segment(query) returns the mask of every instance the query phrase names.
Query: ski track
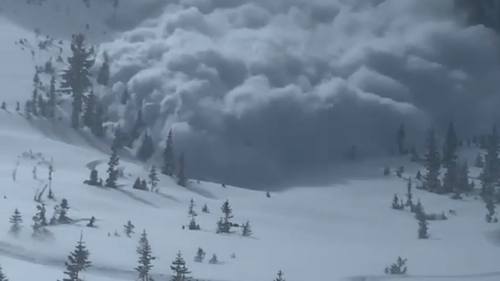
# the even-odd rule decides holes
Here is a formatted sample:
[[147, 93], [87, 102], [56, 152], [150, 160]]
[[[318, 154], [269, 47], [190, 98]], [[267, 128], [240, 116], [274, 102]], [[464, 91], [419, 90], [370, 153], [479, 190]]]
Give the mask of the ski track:
[[[27, 252], [24, 248], [13, 246], [6, 242], [0, 241], [0, 256], [6, 257], [26, 262], [38, 265], [63, 269], [64, 267], [64, 260], [38, 254]], [[112, 267], [93, 264], [92, 267], [88, 268], [86, 272], [93, 274], [120, 280], [128, 279], [129, 280], [134, 280], [137, 276], [137, 272], [133, 270], [128, 270]], [[170, 279], [171, 275], [156, 273], [151, 273], [152, 277], [157, 280], [166, 280]], [[201, 279], [193, 278], [194, 280], [201, 281], [228, 281], [226, 280], [219, 280]]]

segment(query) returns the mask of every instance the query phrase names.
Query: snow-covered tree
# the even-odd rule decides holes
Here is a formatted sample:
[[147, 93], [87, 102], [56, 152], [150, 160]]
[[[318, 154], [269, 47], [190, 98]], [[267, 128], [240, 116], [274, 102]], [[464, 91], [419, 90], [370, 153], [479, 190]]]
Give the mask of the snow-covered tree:
[[421, 239], [426, 239], [429, 237], [428, 232], [428, 224], [425, 215], [419, 215], [418, 218], [419, 229], [418, 230], [418, 238]]
[[191, 279], [187, 276], [187, 275], [191, 273], [186, 266], [186, 264], [182, 256], [181, 252], [178, 252], [175, 260], [172, 262], [171, 269], [174, 273], [172, 277], [171, 281], [186, 281]]
[[273, 281], [285, 281], [284, 277], [282, 276], [284, 275], [281, 270], [280, 270], [277, 275], [277, 278]]
[[138, 273], [138, 279], [142, 281], [152, 281], [150, 274], [150, 272], [153, 266], [152, 261], [156, 259], [152, 254], [152, 250], [147, 237], [145, 229], [141, 235], [141, 241], [139, 242], [138, 251], [139, 256], [138, 265], [135, 269]]
[[156, 167], [153, 165], [150, 170], [148, 175], [150, 187], [151, 187], [151, 191], [157, 191], [157, 187], [159, 179], [158, 178], [158, 173], [157, 175]]
[[216, 264], [218, 263], [218, 259], [216, 255], [217, 254], [213, 254], [212, 258], [209, 260], [209, 264]]
[[229, 233], [231, 228], [232, 224], [230, 221], [231, 218], [233, 218], [232, 211], [232, 209], [230, 205], [228, 200], [226, 200], [221, 207], [221, 210], [225, 218], [221, 218], [217, 225], [217, 232], [220, 233]]
[[22, 228], [22, 222], [23, 224], [22, 216], [19, 210], [16, 208], [9, 220], [11, 224], [11, 226], [9, 232], [10, 233], [15, 236], [18, 236]]
[[435, 192], [440, 192], [442, 188], [439, 177], [440, 171], [440, 158], [437, 147], [435, 135], [435, 131], [432, 127], [428, 132], [427, 141], [426, 146], [427, 144], [427, 151], [424, 157], [424, 165], [427, 171], [426, 175], [424, 177], [424, 185], [427, 190]]
[[202, 206], [202, 212], [205, 213], [210, 213], [210, 212], [206, 203]]
[[103, 54], [103, 63], [100, 68], [98, 72], [96, 82], [101, 85], [106, 86], [107, 86], [109, 81], [110, 75], [109, 57], [108, 55], [105, 51]]
[[80, 115], [82, 111], [82, 106], [84, 98], [84, 93], [93, 86], [90, 80], [90, 70], [94, 64], [94, 52], [93, 48], [87, 48], [85, 42], [85, 35], [81, 34], [72, 35], [71, 51], [72, 49], [72, 56], [67, 59], [69, 65], [62, 75], [63, 82], [61, 84], [61, 88], [70, 89], [72, 93], [73, 99], [72, 106], [71, 125], [74, 129], [78, 129], [80, 124]]
[[500, 176], [500, 172], [499, 149], [500, 151], [499, 135], [498, 137], [496, 126], [494, 126], [491, 135], [487, 137], [486, 149], [486, 153], [485, 157], [484, 166], [481, 173], [479, 177], [481, 181], [482, 187], [484, 191], [483, 198], [484, 195], [488, 196], [493, 194], [494, 186], [499, 182]]
[[458, 140], [455, 131], [453, 122], [450, 122], [443, 147], [443, 151], [442, 164], [445, 168], [449, 168], [453, 165], [457, 166], [456, 165], [457, 158]]
[[496, 222], [497, 220], [495, 217], [495, 206], [494, 202], [493, 197], [489, 196], [486, 200], [486, 208], [488, 212], [486, 216], [486, 221], [489, 223]]
[[68, 276], [62, 280], [64, 281], [82, 281], [81, 274], [84, 271], [88, 268], [92, 266], [89, 260], [90, 254], [85, 245], [81, 236], [74, 251], [70, 253], [68, 257], [68, 261], [65, 262], [66, 270], [64, 274]]
[[108, 178], [106, 179], [105, 186], [108, 187], [113, 188], [117, 188], [118, 170], [117, 168], [119, 164], [119, 157], [117, 153], [117, 148], [113, 145], [111, 148], [111, 153], [110, 158], [108, 164], [108, 170], [107, 168]]
[[144, 161], [148, 160], [154, 153], [155, 147], [154, 142], [150, 134], [149, 134], [147, 130], [146, 130], [143, 136], [143, 138], [136, 155], [139, 160]]
[[397, 261], [390, 266], [391, 267], [386, 267], [385, 272], [386, 274], [390, 274], [401, 275], [406, 273], [407, 272], [407, 268], [406, 265], [407, 259], [403, 259], [400, 257], [398, 257]]
[[177, 175], [178, 181], [178, 185], [185, 187], [186, 187], [187, 183], [187, 177], [185, 171], [185, 158], [184, 153], [182, 153], [179, 158], [178, 167], [178, 171]]
[[171, 128], [170, 130], [166, 141], [166, 145], [163, 154], [163, 164], [162, 173], [166, 175], [170, 176], [174, 175], [175, 171], [175, 159], [173, 143], [173, 134]]

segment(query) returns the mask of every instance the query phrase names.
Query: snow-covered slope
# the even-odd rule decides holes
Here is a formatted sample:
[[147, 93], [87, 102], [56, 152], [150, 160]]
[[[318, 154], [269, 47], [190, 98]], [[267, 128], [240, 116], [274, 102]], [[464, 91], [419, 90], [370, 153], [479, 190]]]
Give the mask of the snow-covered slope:
[[[439, 213], [455, 209], [457, 216], [449, 215], [449, 220], [429, 222], [431, 240], [417, 240], [417, 222], [410, 212], [390, 210], [391, 197], [397, 193], [401, 198], [406, 192], [406, 181], [395, 176], [382, 177], [382, 169], [386, 164], [394, 168], [404, 165], [408, 173], [405, 177], [414, 176], [418, 166], [408, 163], [406, 159], [391, 158], [362, 164], [346, 164], [337, 170], [350, 172], [331, 184], [318, 187], [298, 187], [266, 197], [265, 192], [247, 190], [229, 186], [192, 180], [187, 188], [180, 187], [170, 178], [161, 175], [159, 194], [135, 190], [131, 187], [136, 177], [146, 178], [147, 170], [133, 161], [121, 160], [125, 176], [119, 179], [120, 188], [115, 190], [89, 186], [81, 183], [89, 177], [89, 167], [95, 165], [101, 176], [105, 178], [107, 156], [106, 143], [96, 141], [90, 136], [70, 130], [64, 120], [55, 124], [34, 118], [30, 122], [14, 110], [16, 101], [23, 103], [30, 95], [35, 63], [43, 62], [36, 53], [35, 57], [13, 42], [23, 38], [33, 38], [34, 34], [0, 16], [0, 70], [1, 100], [6, 100], [7, 110], [0, 110], [0, 242], [0, 265], [11, 280], [32, 280], [34, 275], [44, 280], [62, 279], [65, 259], [82, 234], [90, 252], [93, 265], [84, 275], [87, 281], [136, 280], [137, 245], [140, 231], [147, 230], [156, 260], [153, 269], [155, 280], [166, 280], [171, 273], [169, 265], [179, 250], [183, 253], [193, 277], [201, 280], [242, 281], [272, 280], [279, 269], [283, 271], [287, 281], [344, 280], [358, 281], [393, 280], [437, 281], [452, 280], [477, 281], [497, 281], [500, 277], [500, 237], [497, 225], [484, 223], [484, 204], [472, 196], [460, 201], [416, 190], [413, 197], [420, 199], [428, 212]], [[65, 197], [71, 207], [68, 214], [77, 223], [48, 227], [55, 237], [44, 243], [31, 238], [31, 218], [36, 212], [35, 193], [47, 183], [48, 168], [45, 162], [54, 160], [53, 190], [57, 200], [50, 200], [44, 194], [48, 217], [52, 215], [53, 207]], [[250, 222], [253, 232], [251, 237], [241, 237], [239, 227], [230, 235], [215, 234], [216, 223], [221, 216], [220, 205], [228, 199], [233, 209], [235, 223]], [[408, 258], [408, 276], [387, 278], [382, 271], [399, 257]], [[8, 219], [16, 207], [24, 218], [24, 228], [20, 237], [16, 239], [7, 234], [9, 227]], [[196, 203], [197, 221], [202, 230], [192, 231], [181, 228], [188, 223], [188, 206], [191, 199]], [[122, 234], [123, 226], [129, 219], [136, 225], [135, 233], [130, 239]], [[197, 263], [192, 260], [199, 246], [208, 253], [204, 263]], [[470, 149], [461, 152], [471, 163], [477, 151]], [[92, 215], [96, 218], [97, 228], [85, 227]], [[221, 263], [212, 265], [206, 261], [215, 253]], [[204, 203], [210, 208], [210, 214], [200, 212]], [[473, 168], [472, 178], [479, 172]], [[35, 166], [37, 177], [32, 176]], [[16, 169], [16, 180], [12, 177]]]

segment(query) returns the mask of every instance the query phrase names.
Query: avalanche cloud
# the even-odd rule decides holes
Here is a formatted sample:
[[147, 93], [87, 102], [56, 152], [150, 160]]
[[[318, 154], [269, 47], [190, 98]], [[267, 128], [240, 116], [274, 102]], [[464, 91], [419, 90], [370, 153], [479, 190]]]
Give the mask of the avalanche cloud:
[[[100, 51], [109, 53], [112, 63], [112, 89], [119, 94], [126, 85], [134, 95], [136, 104], [144, 106], [146, 120], [154, 129], [153, 136], [161, 147], [170, 127], [175, 131], [177, 150], [186, 152], [190, 176], [250, 187], [260, 187], [280, 183], [290, 175], [305, 175], [314, 170], [322, 170], [339, 161], [344, 160], [352, 145], [356, 145], [360, 157], [365, 158], [387, 155], [394, 146], [396, 129], [402, 121], [407, 129], [408, 145], [422, 146], [426, 129], [432, 125], [441, 133], [449, 121], [455, 121], [461, 138], [488, 130], [500, 118], [499, 43], [495, 32], [481, 26], [467, 27], [454, 9], [453, 0], [178, 0], [164, 3], [162, 15], [146, 19], [142, 23], [101, 46]], [[132, 18], [135, 13], [121, 11]], [[141, 22], [145, 15], [138, 12]]]

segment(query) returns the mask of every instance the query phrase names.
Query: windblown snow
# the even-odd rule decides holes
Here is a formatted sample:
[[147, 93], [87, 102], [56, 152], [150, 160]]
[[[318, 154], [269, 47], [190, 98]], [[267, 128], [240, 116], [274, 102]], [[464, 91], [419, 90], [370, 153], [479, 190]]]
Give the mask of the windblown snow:
[[[422, 132], [430, 123], [444, 124], [454, 119], [465, 138], [473, 133], [486, 131], [499, 115], [498, 81], [497, 39], [493, 32], [481, 27], [465, 27], [451, 14], [451, 1], [412, 0], [360, 1], [311, 1], [181, 0], [173, 2], [121, 0], [119, 10], [112, 9], [112, 1], [92, 2], [88, 11], [80, 1], [45, 1], [42, 6], [26, 6], [24, 1], [4, 0], [0, 4], [0, 70], [1, 100], [6, 102], [7, 110], [0, 110], [0, 265], [10, 280], [61, 280], [67, 255], [82, 235], [94, 265], [85, 272], [86, 281], [137, 280], [137, 245], [141, 231], [146, 230], [156, 259], [152, 270], [155, 281], [171, 279], [170, 264], [180, 250], [194, 279], [216, 281], [245, 281], [272, 280], [281, 269], [287, 281], [320, 280], [341, 281], [410, 280], [421, 281], [492, 281], [500, 279], [500, 233], [497, 225], [484, 222], [485, 205], [472, 194], [460, 201], [414, 189], [414, 197], [420, 199], [428, 212], [447, 215], [449, 220], [429, 222], [430, 240], [417, 240], [418, 223], [410, 212], [390, 209], [392, 195], [405, 196], [407, 179], [423, 168], [403, 157], [386, 157], [400, 122], [404, 121], [417, 145], [423, 143]], [[187, 153], [190, 182], [187, 189], [161, 174], [158, 193], [131, 189], [136, 177], [146, 179], [151, 164], [138, 163], [127, 153], [120, 155], [123, 172], [117, 190], [83, 185], [93, 167], [104, 177], [110, 146], [86, 133], [69, 130], [65, 98], [58, 109], [62, 118], [54, 123], [36, 118], [29, 120], [14, 108], [19, 101], [22, 107], [31, 94], [34, 66], [66, 53], [68, 35], [85, 31], [101, 52], [108, 52], [112, 61], [111, 87], [103, 93], [114, 121], [130, 122], [115, 96], [128, 86], [144, 113], [156, 141], [162, 144], [170, 126], [176, 130], [176, 144]], [[52, 159], [54, 164], [52, 188], [56, 199], [43, 198], [49, 218], [60, 199], [68, 199], [73, 224], [49, 226], [54, 239], [43, 242], [31, 238], [31, 218], [36, 212], [35, 194], [48, 184], [48, 165]], [[342, 156], [355, 143], [367, 156], [377, 155], [382, 157], [336, 165], [328, 182], [314, 187], [303, 185], [266, 195], [267, 182], [295, 181], [291, 174], [307, 167], [323, 179], [323, 169]], [[253, 235], [243, 238], [239, 227], [231, 235], [216, 234], [216, 223], [222, 215], [221, 206], [227, 199], [232, 205], [235, 223], [251, 222]], [[24, 227], [19, 238], [8, 236], [9, 218], [16, 207], [23, 215]], [[407, 258], [408, 274], [400, 277], [384, 275], [383, 270], [399, 257]], [[182, 228], [189, 223], [188, 206], [191, 198], [196, 205], [198, 232]], [[48, 51], [38, 51], [35, 45], [46, 34], [62, 40]], [[261, 186], [262, 192], [203, 181], [196, 178]], [[386, 164], [393, 170], [405, 165], [403, 178], [381, 175]], [[462, 148], [459, 155], [473, 164], [478, 149]], [[123, 226], [130, 220], [137, 227], [131, 238], [123, 234]], [[207, 252], [206, 262], [198, 263], [193, 260], [199, 246]], [[471, 178], [477, 182], [479, 170], [471, 167]], [[209, 264], [207, 260], [215, 253], [220, 263]], [[96, 219], [95, 228], [85, 226], [93, 215]], [[15, 43], [24, 37], [34, 46]], [[211, 213], [200, 212], [205, 203]], [[84, 27], [87, 20], [93, 19], [88, 30]], [[43, 35], [32, 33], [35, 26]]]

